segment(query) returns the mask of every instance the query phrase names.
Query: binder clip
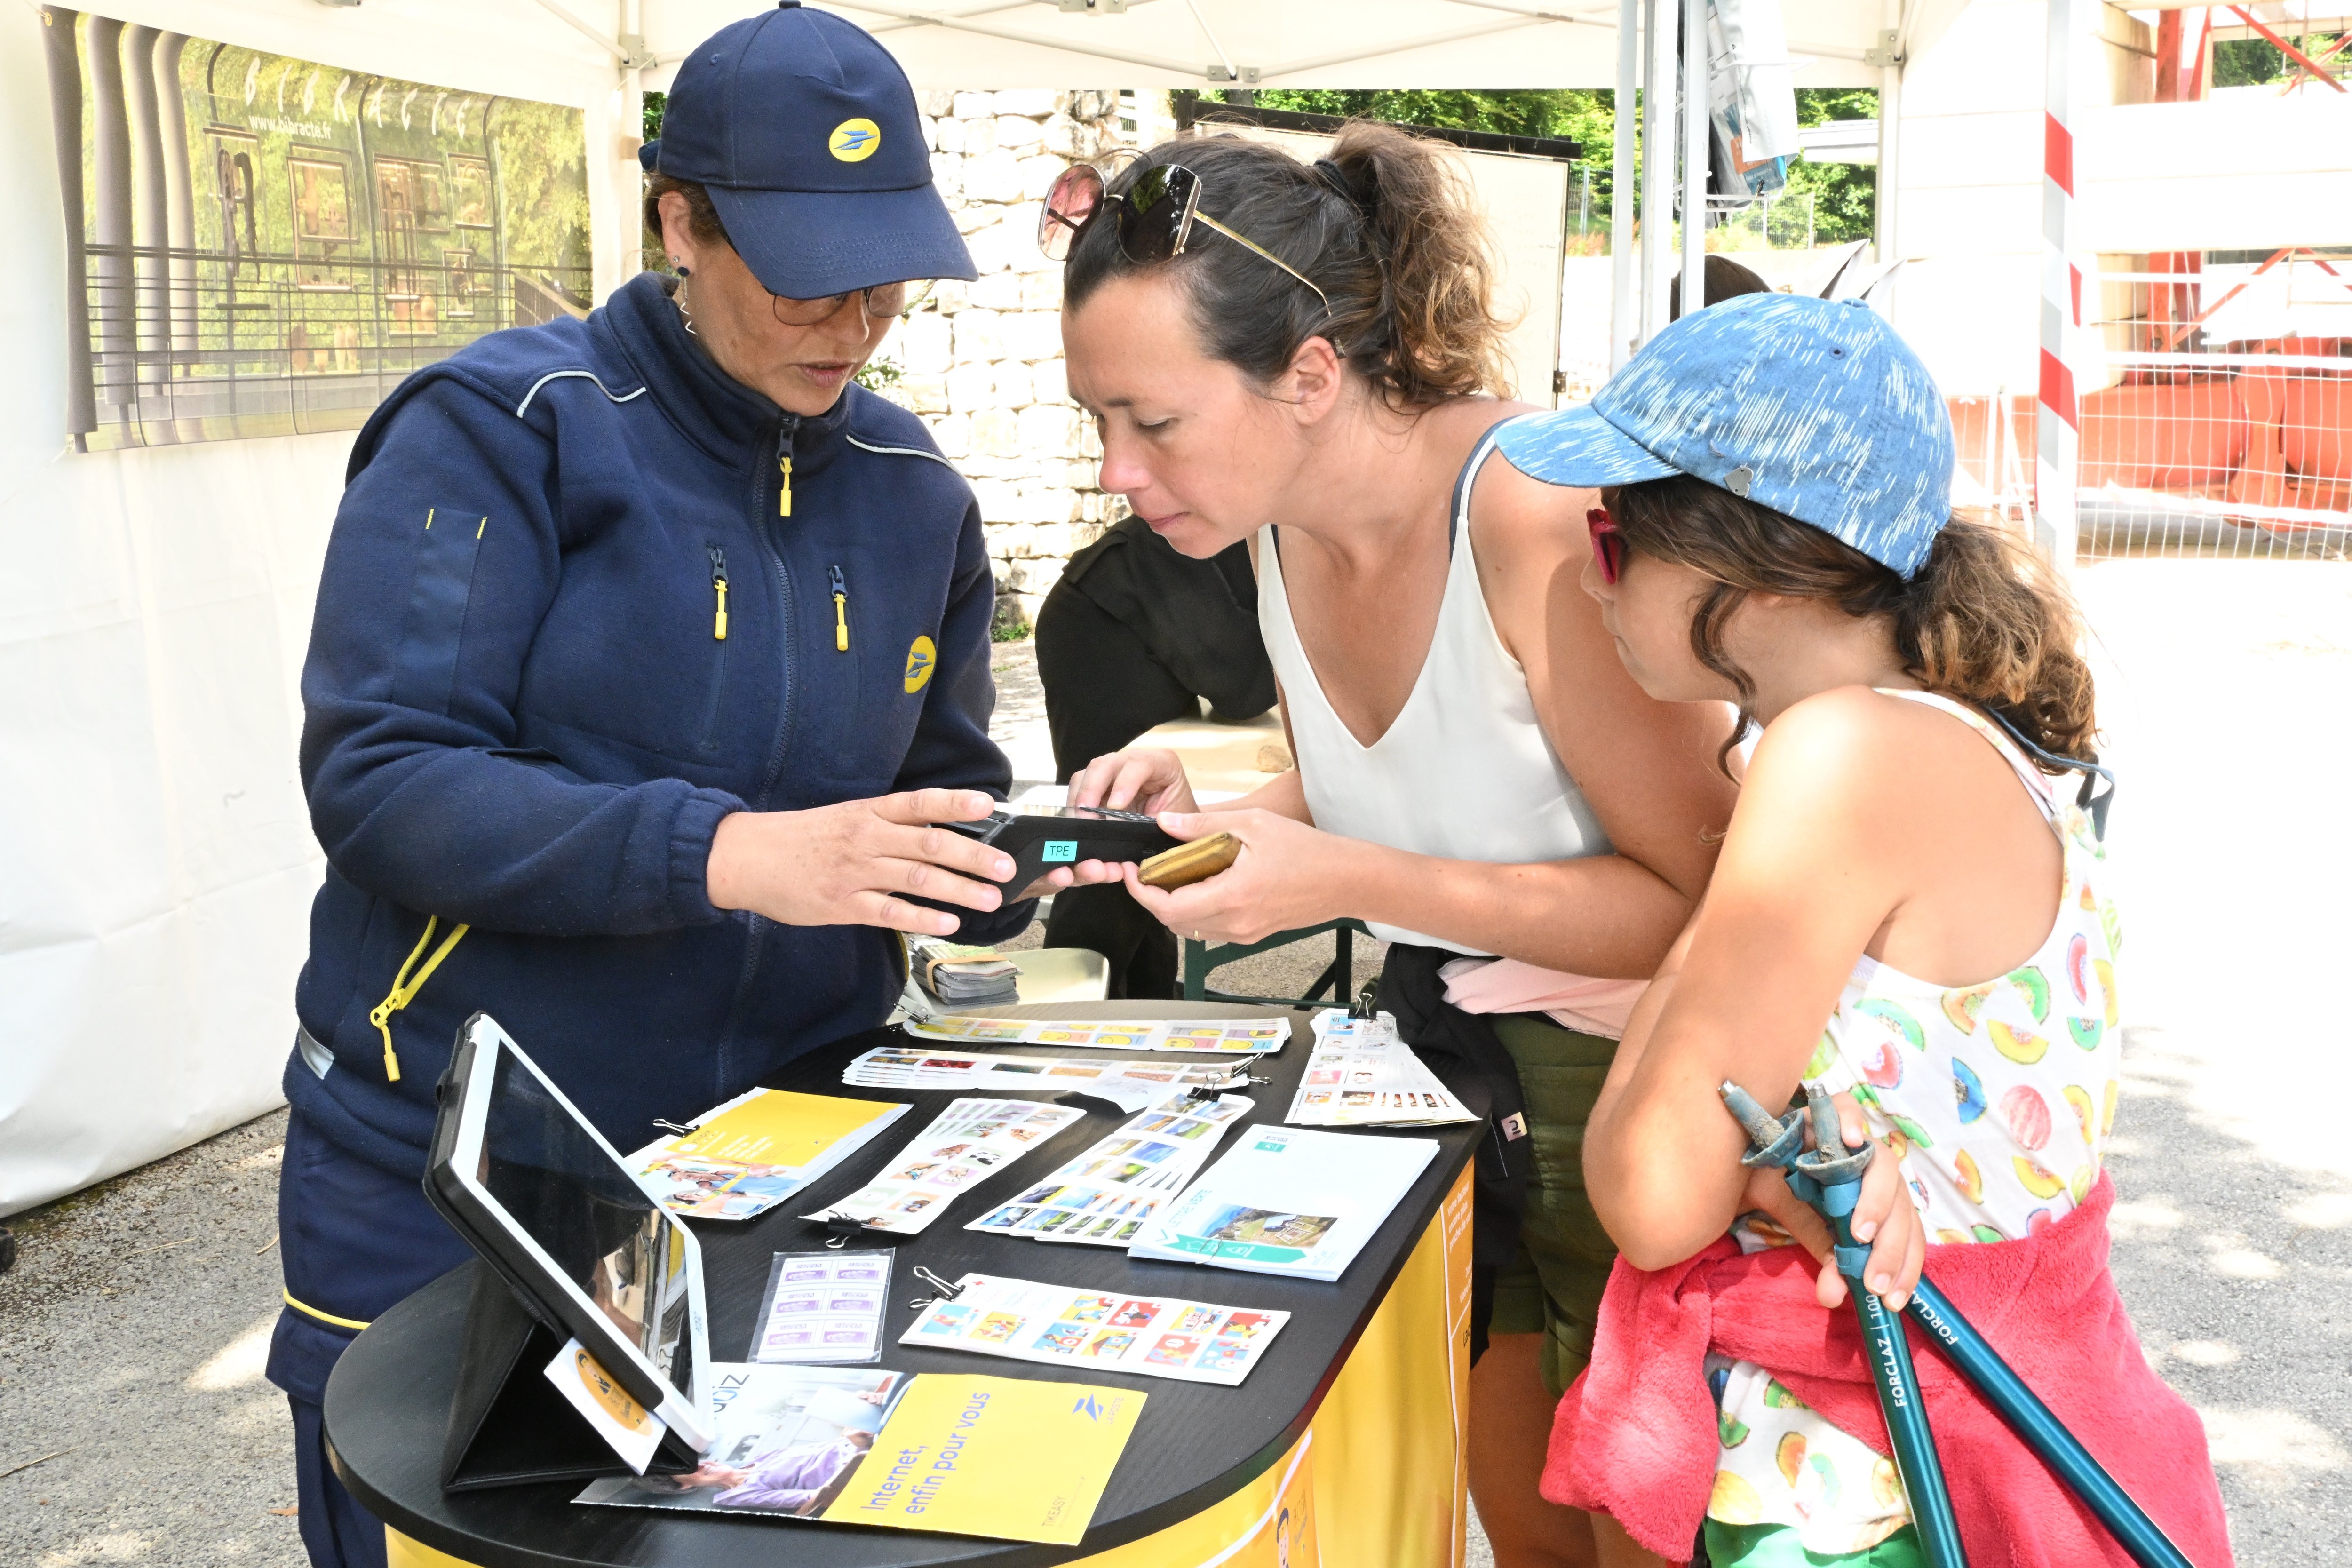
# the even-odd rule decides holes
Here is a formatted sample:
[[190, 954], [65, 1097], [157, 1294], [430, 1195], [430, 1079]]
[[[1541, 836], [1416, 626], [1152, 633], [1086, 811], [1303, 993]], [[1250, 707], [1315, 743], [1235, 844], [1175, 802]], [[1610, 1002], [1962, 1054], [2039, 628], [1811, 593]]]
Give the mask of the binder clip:
[[965, 1288], [948, 1281], [925, 1266], [917, 1265], [912, 1271], [919, 1281], [931, 1289], [934, 1294], [911, 1300], [908, 1306], [919, 1311], [925, 1310], [941, 1300], [952, 1301], [961, 1295]]
[[663, 1119], [653, 1119], [651, 1124], [657, 1129], [667, 1131], [677, 1136], [690, 1136], [697, 1129], [691, 1125], [683, 1125]]
[[851, 1237], [872, 1235], [894, 1236], [850, 1215], [836, 1210], [829, 1212], [814, 1222], [831, 1236], [824, 1245], [827, 1249], [844, 1249]]
[[1348, 1008], [1348, 1016], [1352, 1019], [1373, 1021], [1377, 1016], [1378, 977], [1365, 981]]

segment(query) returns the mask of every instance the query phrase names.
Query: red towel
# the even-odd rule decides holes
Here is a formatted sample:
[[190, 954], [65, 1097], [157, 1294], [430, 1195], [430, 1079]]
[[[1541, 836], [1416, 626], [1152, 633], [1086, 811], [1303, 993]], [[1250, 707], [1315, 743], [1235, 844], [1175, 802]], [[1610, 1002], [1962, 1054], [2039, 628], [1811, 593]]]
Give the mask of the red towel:
[[[1540, 1492], [1552, 1501], [1612, 1515], [1643, 1547], [1677, 1563], [1687, 1560], [1708, 1502], [1720, 1438], [1703, 1366], [1707, 1349], [1764, 1367], [1823, 1416], [1884, 1455], [1890, 1447], [1851, 1307], [1825, 1312], [1812, 1296], [1816, 1265], [1801, 1247], [1742, 1256], [1727, 1237], [1680, 1266], [1648, 1273], [1618, 1261], [1600, 1310], [1592, 1363], [1559, 1405]], [[2107, 1268], [2112, 1183], [2105, 1176], [2070, 1215], [2023, 1241], [1930, 1246], [1927, 1275], [2199, 1568], [2232, 1568], [2225, 1518], [2200, 1420], [2147, 1364]], [[2131, 1559], [1906, 1319], [1923, 1393], [1971, 1568], [2131, 1568]]]

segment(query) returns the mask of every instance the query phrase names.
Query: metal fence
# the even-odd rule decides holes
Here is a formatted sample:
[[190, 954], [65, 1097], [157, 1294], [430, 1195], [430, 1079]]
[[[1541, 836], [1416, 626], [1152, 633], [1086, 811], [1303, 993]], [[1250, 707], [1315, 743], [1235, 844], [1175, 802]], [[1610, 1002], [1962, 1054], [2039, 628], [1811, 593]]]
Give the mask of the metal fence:
[[[2289, 247], [2254, 258], [2156, 257], [2160, 270], [2086, 273], [2081, 433], [2077, 491], [2079, 553], [2087, 556], [2160, 554], [2237, 558], [2346, 559], [2352, 549], [2352, 258]], [[1961, 497], [2021, 521], [2032, 511], [2034, 463], [2033, 396], [2006, 393], [1951, 400], [1961, 465]]]

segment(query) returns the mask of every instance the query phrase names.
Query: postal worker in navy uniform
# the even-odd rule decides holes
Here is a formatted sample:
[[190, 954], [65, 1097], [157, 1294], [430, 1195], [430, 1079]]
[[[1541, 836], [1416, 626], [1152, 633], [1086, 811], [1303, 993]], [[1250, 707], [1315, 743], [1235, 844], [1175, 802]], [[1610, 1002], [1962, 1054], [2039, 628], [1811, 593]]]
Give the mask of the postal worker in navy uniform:
[[301, 1532], [315, 1564], [383, 1564], [384, 1534], [329, 1470], [320, 1406], [333, 1362], [365, 1322], [470, 1255], [421, 1194], [436, 1080], [467, 1016], [493, 1016], [621, 1150], [733, 1096], [806, 1050], [881, 1023], [903, 984], [905, 931], [988, 942], [1019, 931], [1034, 906], [975, 878], [1011, 875], [1010, 858], [929, 824], [984, 816], [1011, 784], [1008, 762], [988, 737], [992, 584], [975, 499], [915, 417], [852, 382], [924, 280], [976, 274], [932, 179], [911, 91], [896, 61], [854, 25], [788, 4], [722, 29], [680, 65], [660, 142], [647, 145], [648, 215], [675, 275], [640, 275], [584, 320], [494, 333], [407, 380], [360, 433], [326, 558], [305, 674], [301, 774], [328, 867], [300, 982], [279, 1215], [287, 1300], [268, 1365], [295, 1414]]

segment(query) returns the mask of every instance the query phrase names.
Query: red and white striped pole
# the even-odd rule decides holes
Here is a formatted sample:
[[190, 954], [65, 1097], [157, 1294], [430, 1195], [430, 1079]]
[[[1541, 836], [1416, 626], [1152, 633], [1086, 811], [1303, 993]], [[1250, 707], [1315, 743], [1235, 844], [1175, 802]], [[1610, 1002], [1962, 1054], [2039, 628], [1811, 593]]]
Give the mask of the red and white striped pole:
[[2074, 371], [2074, 337], [2081, 323], [2081, 274], [2073, 262], [2075, 175], [2074, 143], [2070, 120], [2076, 0], [2048, 0], [2045, 69], [2045, 145], [2036, 458], [2036, 515], [2041, 543], [2062, 571], [2071, 569], [2075, 559], [2079, 416]]

